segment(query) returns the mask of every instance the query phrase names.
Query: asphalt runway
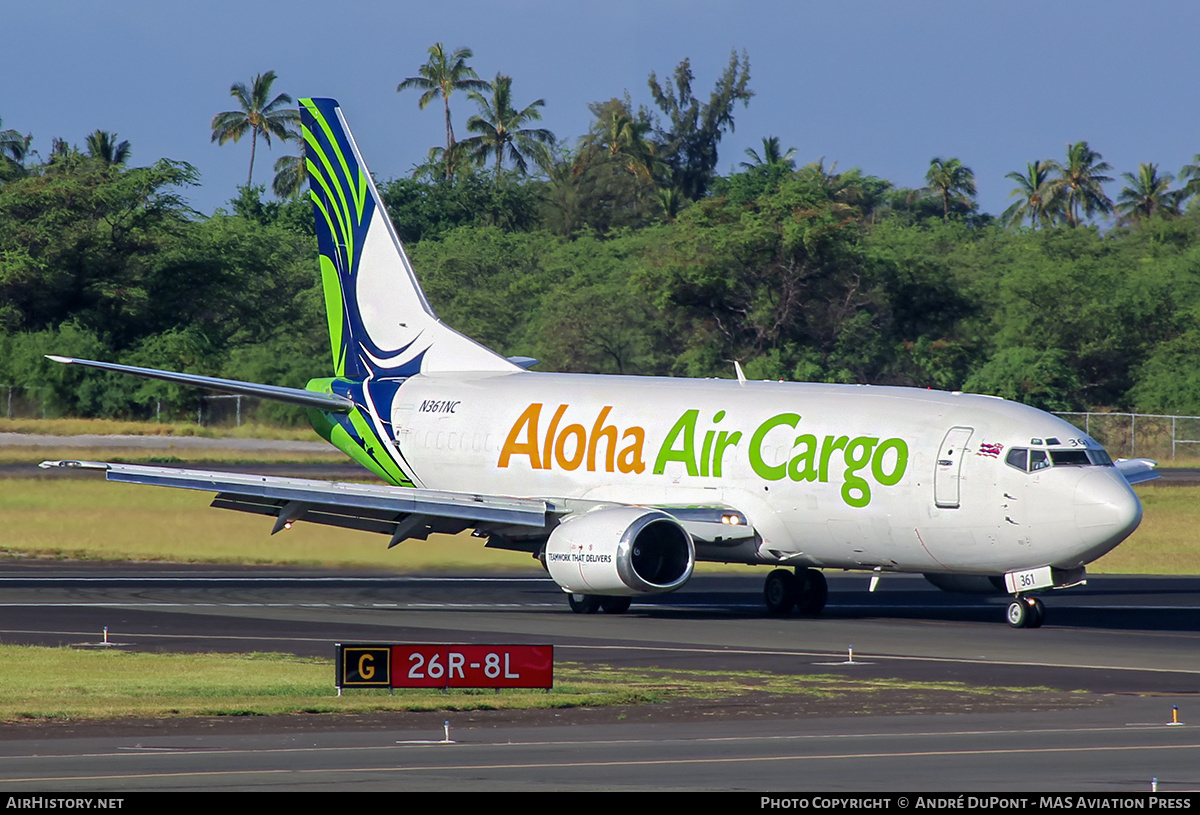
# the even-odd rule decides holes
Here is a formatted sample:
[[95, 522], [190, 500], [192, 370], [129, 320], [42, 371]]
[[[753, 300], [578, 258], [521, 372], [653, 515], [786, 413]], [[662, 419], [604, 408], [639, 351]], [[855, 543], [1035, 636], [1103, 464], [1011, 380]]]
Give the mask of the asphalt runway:
[[[332, 657], [334, 642], [553, 643], [557, 659], [624, 666], [815, 673], [1081, 690], [1091, 703], [1067, 710], [977, 713], [966, 709], [930, 710], [927, 715], [775, 716], [760, 710], [706, 711], [665, 721], [632, 715], [548, 716], [543, 722], [505, 722], [503, 715], [434, 714], [329, 724], [327, 717], [284, 717], [278, 722], [214, 720], [73, 728], [47, 724], [6, 731], [0, 739], [0, 790], [568, 790], [1047, 791], [1148, 791], [1154, 777], [1161, 791], [1200, 789], [1200, 578], [1093, 577], [1087, 586], [1047, 596], [1048, 620], [1041, 630], [1013, 630], [1003, 623], [1004, 599], [943, 594], [916, 577], [885, 577], [872, 595], [865, 575], [831, 575], [831, 603], [820, 619], [766, 617], [761, 610], [761, 571], [731, 576], [700, 575], [678, 593], [637, 603], [621, 616], [570, 614], [558, 589], [541, 575], [496, 578], [414, 577], [275, 569], [11, 562], [0, 568], [0, 641], [73, 646], [99, 641], [104, 626], [125, 650], [283, 651]], [[443, 743], [442, 720], [450, 721], [451, 743]], [[1182, 725], [1169, 725], [1176, 705]]]

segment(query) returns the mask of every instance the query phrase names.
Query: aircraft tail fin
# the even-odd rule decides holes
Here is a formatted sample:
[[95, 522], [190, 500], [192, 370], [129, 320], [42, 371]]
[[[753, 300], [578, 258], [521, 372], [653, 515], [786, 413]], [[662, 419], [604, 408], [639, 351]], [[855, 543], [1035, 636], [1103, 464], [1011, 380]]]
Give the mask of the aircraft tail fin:
[[302, 134], [318, 239], [319, 258], [335, 374], [352, 379], [410, 376], [421, 372], [472, 371], [521, 371], [521, 367], [442, 324], [426, 299], [338, 105], [333, 99], [300, 99]]

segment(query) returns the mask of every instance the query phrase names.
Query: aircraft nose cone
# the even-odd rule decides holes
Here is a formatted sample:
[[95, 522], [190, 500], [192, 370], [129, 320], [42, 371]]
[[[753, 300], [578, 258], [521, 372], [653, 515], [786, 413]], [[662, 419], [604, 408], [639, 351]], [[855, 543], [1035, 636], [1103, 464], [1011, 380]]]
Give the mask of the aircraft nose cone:
[[1076, 523], [1085, 544], [1089, 548], [1084, 557], [1083, 562], [1091, 561], [1113, 548], [1131, 534], [1139, 525], [1142, 515], [1142, 508], [1138, 498], [1124, 478], [1114, 468], [1095, 469], [1085, 475], [1077, 485], [1075, 497], [1075, 509]]

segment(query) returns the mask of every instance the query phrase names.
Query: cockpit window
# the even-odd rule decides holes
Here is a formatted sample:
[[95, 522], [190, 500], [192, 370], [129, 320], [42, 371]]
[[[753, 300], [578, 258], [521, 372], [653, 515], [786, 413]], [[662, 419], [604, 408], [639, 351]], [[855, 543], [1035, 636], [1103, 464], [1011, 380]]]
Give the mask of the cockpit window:
[[1008, 453], [1006, 459], [1006, 464], [1023, 472], [1027, 471], [1028, 457], [1028, 450], [1024, 448], [1011, 448]]
[[1030, 450], [1029, 472], [1032, 472], [1049, 467], [1051, 463], [1046, 451], [1040, 450]]
[[1090, 449], [1040, 450], [1015, 447], [1009, 449], [1005, 459], [1007, 465], [1024, 472], [1033, 472], [1053, 466], [1112, 466], [1112, 460], [1103, 449]]
[[1055, 466], [1073, 465], [1074, 466], [1090, 466], [1092, 463], [1087, 454], [1087, 451], [1082, 449], [1070, 449], [1066, 450], [1049, 450], [1052, 461]]

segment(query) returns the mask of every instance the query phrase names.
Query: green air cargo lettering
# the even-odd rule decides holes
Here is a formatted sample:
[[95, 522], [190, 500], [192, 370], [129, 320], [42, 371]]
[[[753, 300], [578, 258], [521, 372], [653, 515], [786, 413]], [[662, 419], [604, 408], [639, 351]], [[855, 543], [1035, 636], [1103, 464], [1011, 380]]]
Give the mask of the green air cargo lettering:
[[[827, 482], [841, 470], [841, 499], [849, 506], [862, 508], [870, 504], [872, 481], [881, 486], [894, 486], [903, 478], [908, 462], [908, 445], [903, 439], [868, 436], [828, 435], [821, 439], [810, 433], [787, 434], [793, 438], [788, 455], [778, 464], [767, 464], [766, 450], [780, 445], [765, 444], [772, 432], [796, 431], [802, 418], [797, 413], [782, 413], [764, 420], [751, 436], [746, 456], [753, 472], [766, 481]], [[563, 425], [570, 406], [561, 404], [553, 409], [544, 437], [540, 433], [543, 403], [532, 403], [522, 412], [508, 433], [497, 466], [509, 468], [516, 458], [525, 457], [533, 470], [583, 470], [641, 474], [644, 470], [645, 428], [633, 425], [621, 431], [607, 420], [613, 406], [604, 406], [590, 423], [570, 420]], [[727, 415], [722, 409], [712, 416], [710, 429], [699, 430], [700, 409], [685, 410], [666, 433], [654, 463], [653, 475], [665, 475], [668, 463], [679, 462], [689, 477], [722, 478], [730, 448], [736, 449], [744, 433], [717, 428]]]
[[[706, 431], [702, 443], [700, 459], [697, 463], [695, 437], [699, 410], [693, 409], [685, 412], [670, 430], [657, 456], [653, 472], [657, 475], [664, 474], [668, 462], [677, 461], [683, 464], [689, 476], [718, 477], [722, 476], [724, 455], [727, 448], [736, 446], [743, 433], [711, 430]], [[725, 417], [725, 411], [718, 411], [713, 418], [713, 423], [717, 424]]]
[[827, 483], [830, 478], [830, 465], [840, 457], [843, 463], [841, 497], [847, 505], [860, 508], [869, 505], [871, 498], [871, 484], [861, 473], [868, 467], [877, 484], [894, 487], [901, 479], [908, 463], [908, 445], [900, 438], [885, 439], [863, 436], [856, 437], [827, 435], [819, 442], [813, 434], [803, 433], [795, 436], [788, 461], [775, 465], [767, 465], [764, 455], [764, 444], [771, 431], [777, 428], [797, 428], [802, 418], [797, 413], [782, 413], [768, 419], [756, 429], [750, 441], [749, 460], [753, 471], [766, 481], [780, 481], [786, 477], [794, 481]]

